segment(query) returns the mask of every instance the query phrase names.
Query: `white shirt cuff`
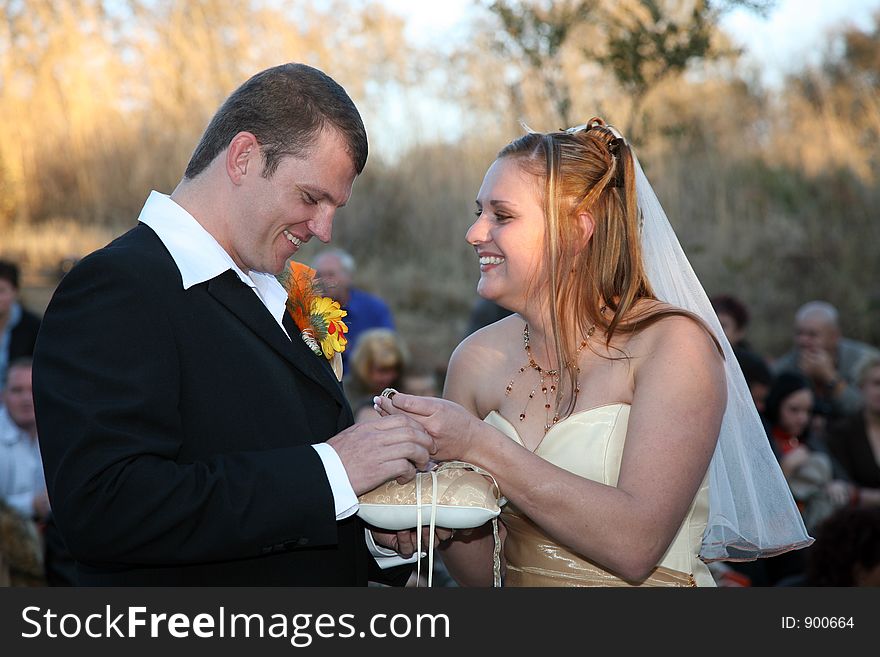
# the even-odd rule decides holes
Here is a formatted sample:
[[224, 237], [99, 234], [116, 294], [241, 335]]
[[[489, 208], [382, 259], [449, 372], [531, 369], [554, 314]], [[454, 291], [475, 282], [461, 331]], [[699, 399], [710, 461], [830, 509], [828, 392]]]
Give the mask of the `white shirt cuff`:
[[341, 520], [350, 516], [358, 511], [358, 501], [341, 460], [333, 448], [328, 443], [319, 443], [312, 446], [318, 454], [321, 459], [333, 493], [336, 519]]
[[[400, 565], [415, 563], [418, 558], [418, 554], [414, 554], [408, 558], [404, 558], [399, 555], [392, 549], [376, 544], [371, 531], [365, 528], [365, 538], [368, 549], [381, 569], [385, 569]], [[423, 551], [422, 558], [427, 555]]]

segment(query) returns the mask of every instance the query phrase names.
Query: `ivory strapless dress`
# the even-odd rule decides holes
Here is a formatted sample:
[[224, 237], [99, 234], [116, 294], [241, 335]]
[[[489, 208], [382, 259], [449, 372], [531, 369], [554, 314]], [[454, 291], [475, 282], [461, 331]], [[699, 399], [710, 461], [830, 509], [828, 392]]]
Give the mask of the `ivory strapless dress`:
[[[703, 482], [678, 532], [658, 565], [643, 582], [627, 582], [554, 541], [509, 501], [503, 508], [501, 518], [508, 531], [504, 546], [507, 569], [504, 586], [560, 587], [601, 586], [716, 586], [707, 567], [698, 556], [708, 516], [708, 477]], [[575, 413], [551, 427], [534, 453], [555, 465], [582, 477], [612, 486], [617, 484], [631, 405], [623, 403], [614, 403]], [[515, 427], [496, 411], [492, 411], [484, 420], [518, 443], [522, 444]]]

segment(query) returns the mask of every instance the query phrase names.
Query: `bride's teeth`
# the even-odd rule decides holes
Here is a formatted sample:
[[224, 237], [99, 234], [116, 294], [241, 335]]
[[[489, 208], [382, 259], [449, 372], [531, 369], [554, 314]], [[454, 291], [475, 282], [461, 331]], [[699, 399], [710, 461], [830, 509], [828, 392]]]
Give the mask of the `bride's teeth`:
[[504, 257], [496, 257], [484, 256], [479, 258], [480, 265], [495, 265], [500, 264], [504, 261]]

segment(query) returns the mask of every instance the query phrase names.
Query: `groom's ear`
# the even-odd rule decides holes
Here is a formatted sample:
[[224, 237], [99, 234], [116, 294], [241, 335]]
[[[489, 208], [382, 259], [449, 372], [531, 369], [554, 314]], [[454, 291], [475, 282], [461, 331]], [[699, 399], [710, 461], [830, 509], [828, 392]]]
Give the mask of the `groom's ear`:
[[226, 151], [225, 163], [227, 174], [234, 185], [240, 185], [249, 172], [259, 172], [259, 165], [260, 155], [257, 139], [252, 133], [244, 131], [235, 135]]

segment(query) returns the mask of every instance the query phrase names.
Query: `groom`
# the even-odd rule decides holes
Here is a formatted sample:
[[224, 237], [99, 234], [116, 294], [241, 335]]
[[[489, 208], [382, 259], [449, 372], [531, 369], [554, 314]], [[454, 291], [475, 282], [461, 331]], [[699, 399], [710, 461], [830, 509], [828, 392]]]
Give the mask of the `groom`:
[[197, 146], [182, 180], [170, 196], [151, 192], [135, 228], [80, 262], [62, 281], [47, 310], [34, 357], [35, 404], [48, 489], [57, 524], [76, 562], [80, 585], [363, 585], [382, 576], [371, 553], [380, 554], [355, 513], [358, 495], [391, 478], [409, 478], [428, 461], [432, 439], [415, 423], [398, 417], [353, 427], [351, 410], [326, 359], [309, 350], [285, 309], [285, 291], [273, 277], [309, 238], [330, 241], [334, 212], [346, 202], [367, 158], [366, 134], [359, 113], [345, 91], [324, 73], [304, 65], [287, 64], [260, 72], [237, 89], [217, 111]]

